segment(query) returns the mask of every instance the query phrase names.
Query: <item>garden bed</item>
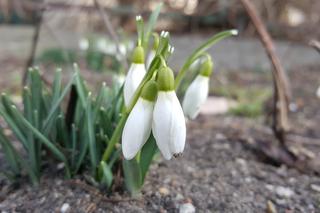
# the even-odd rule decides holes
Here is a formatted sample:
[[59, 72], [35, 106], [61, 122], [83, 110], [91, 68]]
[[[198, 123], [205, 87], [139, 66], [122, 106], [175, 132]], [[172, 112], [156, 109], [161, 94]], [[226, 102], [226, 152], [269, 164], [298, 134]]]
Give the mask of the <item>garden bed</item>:
[[[283, 166], [277, 167], [266, 163], [264, 158], [250, 145], [250, 141], [255, 140], [273, 141], [274, 139], [260, 118], [255, 120], [228, 115], [210, 116], [200, 116], [196, 121], [188, 123], [188, 132], [186, 149], [182, 156], [174, 160], [164, 161], [161, 157], [157, 158], [148, 175], [140, 196], [132, 198], [121, 190], [111, 196], [86, 183], [84, 176], [69, 180], [63, 179], [63, 174], [56, 168], [47, 169], [38, 188], [33, 188], [27, 181], [23, 181], [18, 184], [11, 184], [4, 178], [0, 178], [0, 210], [8, 212], [57, 212], [61, 211], [70, 212], [175, 212], [195, 208], [197, 212], [264, 212], [269, 204], [269, 210], [273, 204], [279, 212], [317, 212], [320, 208], [319, 204], [320, 188], [320, 178], [312, 174], [303, 174], [296, 170]], [[293, 102], [297, 108], [297, 112], [290, 115], [293, 125], [292, 134], [305, 138], [320, 138], [319, 127], [320, 120], [319, 101], [314, 94], [319, 83], [318, 78], [319, 68], [313, 67], [304, 67], [290, 72], [290, 77], [294, 95]], [[246, 72], [246, 80], [243, 74], [228, 74], [227, 79], [232, 75], [232, 83], [240, 87], [244, 87], [255, 82], [265, 86], [270, 81], [266, 75]], [[304, 144], [307, 149], [312, 151], [316, 158], [320, 150], [320, 140], [319, 143], [312, 143]], [[0, 154], [0, 168], [5, 169], [4, 162]]]

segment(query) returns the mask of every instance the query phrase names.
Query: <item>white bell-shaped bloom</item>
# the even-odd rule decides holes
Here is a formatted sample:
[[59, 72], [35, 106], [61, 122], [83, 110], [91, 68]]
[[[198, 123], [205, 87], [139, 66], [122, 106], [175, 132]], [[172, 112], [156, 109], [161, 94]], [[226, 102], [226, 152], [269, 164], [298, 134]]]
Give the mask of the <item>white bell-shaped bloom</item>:
[[127, 107], [129, 106], [134, 95], [134, 94], [139, 86], [146, 73], [146, 71], [144, 63], [144, 51], [142, 47], [138, 46], [134, 49], [132, 59], [132, 63], [127, 74], [126, 79], [124, 85], [124, 98], [125, 104]]
[[192, 119], [196, 118], [200, 110], [201, 105], [205, 102], [208, 96], [209, 88], [209, 77], [201, 75], [198, 75], [188, 88], [185, 94], [183, 102], [183, 111], [187, 118]]
[[143, 88], [140, 96], [130, 113], [127, 120], [122, 133], [122, 148], [125, 159], [129, 160], [135, 157], [138, 152], [142, 147], [145, 143], [149, 137], [151, 132], [152, 120], [154, 106], [158, 88], [157, 87], [157, 83], [152, 80], [146, 83]]
[[205, 102], [208, 96], [209, 88], [209, 79], [213, 69], [213, 63], [211, 58], [210, 55], [206, 54], [206, 58], [203, 61], [200, 67], [199, 73], [192, 83], [191, 83], [186, 92], [185, 95], [183, 102], [183, 110], [187, 118], [192, 119], [196, 118], [196, 117], [199, 113], [201, 105]]
[[155, 50], [151, 50], [148, 55], [146, 62], [146, 68], [149, 69], [153, 59], [154, 59], [154, 58], [156, 54]]
[[186, 136], [186, 125], [184, 116], [183, 111], [178, 99], [174, 90], [174, 79], [172, 70], [168, 67], [164, 67], [158, 71], [158, 80], [157, 78], [159, 88], [158, 97], [155, 104], [153, 115], [152, 131], [154, 136], [156, 140], [157, 145], [165, 159], [169, 160], [174, 156], [179, 154], [183, 152], [185, 144]]
[[149, 137], [151, 132], [152, 120], [153, 111], [154, 107], [154, 102], [146, 100], [140, 97], [131, 112], [127, 120], [123, 130], [122, 137], [122, 149], [125, 159], [130, 160], [135, 157], [138, 152], [143, 146]]
[[153, 116], [153, 122], [152, 131], [154, 136], [156, 140], [157, 145], [165, 159], [170, 160], [174, 154], [175, 155], [182, 153], [184, 149], [186, 137], [186, 126], [183, 112], [178, 99], [174, 91], [160, 91], [155, 105]]
[[136, 90], [144, 77], [146, 73], [145, 65], [143, 64], [137, 64], [133, 63], [130, 68], [124, 83], [124, 97], [125, 105], [128, 107]]

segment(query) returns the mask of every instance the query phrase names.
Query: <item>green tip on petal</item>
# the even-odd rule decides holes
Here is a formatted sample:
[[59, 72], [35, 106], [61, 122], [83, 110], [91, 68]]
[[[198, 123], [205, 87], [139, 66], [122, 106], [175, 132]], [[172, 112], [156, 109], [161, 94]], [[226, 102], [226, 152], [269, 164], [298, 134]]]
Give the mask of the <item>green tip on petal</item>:
[[152, 49], [156, 51], [158, 49], [160, 41], [159, 36], [157, 33], [153, 33], [153, 36], [154, 40]]
[[158, 86], [156, 82], [157, 81], [151, 80], [147, 82], [144, 86], [141, 93], [141, 97], [146, 100], [153, 102], [155, 102], [157, 96], [158, 90]]
[[158, 72], [158, 76], [157, 80], [159, 89], [161, 91], [173, 91], [174, 89], [174, 75], [172, 70], [168, 67], [162, 67]]
[[144, 50], [142, 46], [139, 46], [135, 47], [135, 48], [133, 52], [132, 59], [132, 63], [139, 64], [143, 64], [144, 62]]
[[209, 77], [211, 74], [213, 70], [213, 63], [211, 57], [207, 57], [203, 63], [201, 64], [200, 71], [200, 75], [207, 77]]

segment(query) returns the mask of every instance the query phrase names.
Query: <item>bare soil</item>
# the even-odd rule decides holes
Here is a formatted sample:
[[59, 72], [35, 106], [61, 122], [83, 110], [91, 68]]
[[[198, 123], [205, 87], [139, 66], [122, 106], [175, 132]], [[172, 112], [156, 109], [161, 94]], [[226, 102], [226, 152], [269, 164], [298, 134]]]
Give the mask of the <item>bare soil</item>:
[[[269, 128], [264, 123], [264, 118], [252, 119], [224, 115], [216, 116], [201, 115], [197, 120], [188, 123], [187, 145], [183, 156], [167, 162], [158, 156], [148, 175], [140, 197], [131, 198], [126, 192], [119, 191], [111, 196], [86, 183], [84, 178], [80, 176], [71, 180], [65, 180], [56, 168], [48, 169], [45, 173], [38, 188], [34, 188], [27, 182], [16, 184], [10, 184], [5, 178], [0, 179], [0, 212], [59, 212], [65, 208], [67, 212], [178, 212], [191, 204], [199, 212], [265, 212], [273, 206], [279, 212], [320, 212], [320, 178], [314, 174], [306, 174], [285, 166], [273, 166], [250, 145], [250, 141], [258, 141], [263, 140], [271, 143], [275, 141]], [[320, 121], [319, 100], [314, 93], [319, 85], [319, 67], [304, 67], [290, 71], [290, 77], [294, 96], [292, 101], [296, 107], [295, 112], [291, 113], [290, 118], [292, 122], [291, 141], [291, 146], [302, 147], [312, 153], [314, 158], [319, 157], [320, 145], [320, 134], [319, 129]], [[232, 83], [241, 86], [253, 84], [269, 85], [271, 76], [249, 72], [228, 74], [225, 78], [232, 79]], [[4, 170], [5, 164], [0, 154], [0, 168]]]

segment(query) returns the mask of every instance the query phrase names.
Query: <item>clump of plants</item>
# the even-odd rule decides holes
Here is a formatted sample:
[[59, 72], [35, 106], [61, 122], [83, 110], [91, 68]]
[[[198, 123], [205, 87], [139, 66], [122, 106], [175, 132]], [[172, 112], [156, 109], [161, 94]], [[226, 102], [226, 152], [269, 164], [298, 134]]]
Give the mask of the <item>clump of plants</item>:
[[[237, 34], [235, 30], [221, 32], [212, 37], [191, 53], [176, 76], [167, 63], [174, 49], [170, 44], [170, 37], [168, 32], [163, 32], [159, 35], [153, 31], [154, 25], [159, 14], [161, 5], [151, 15], [146, 26], [140, 15], [136, 18], [138, 38], [130, 60], [130, 67], [121, 88], [116, 84], [109, 86], [102, 84], [97, 94], [93, 94], [88, 88], [80, 74], [77, 65], [74, 65], [74, 73], [68, 84], [63, 86], [61, 79], [62, 75], [61, 70], [57, 70], [51, 87], [45, 86], [37, 68], [30, 68], [28, 75], [28, 83], [22, 92], [23, 107], [16, 106], [5, 93], [1, 97], [0, 113], [7, 125], [0, 130], [0, 144], [7, 161], [9, 169], [3, 172], [10, 178], [14, 180], [19, 177], [27, 175], [33, 184], [37, 185], [48, 162], [63, 165], [66, 178], [71, 178], [78, 174], [86, 174], [87, 179], [94, 185], [111, 190], [116, 178], [121, 180], [126, 189], [133, 194], [137, 193], [143, 185], [146, 175], [155, 156], [159, 153], [168, 160], [183, 153], [186, 137], [186, 118], [193, 119], [197, 116], [200, 106], [206, 99], [208, 95], [210, 74], [212, 74], [213, 64], [211, 57], [206, 53], [207, 49], [222, 39]], [[16, 149], [12, 142], [12, 137], [5, 134], [4, 128], [9, 128], [15, 137], [22, 144], [22, 150]], [[199, 69], [192, 69], [194, 78], [190, 79], [185, 77], [190, 67], [196, 60], [200, 62]], [[182, 102], [182, 107], [176, 93], [182, 85], [187, 85]], [[144, 55], [153, 44], [148, 56]]]

